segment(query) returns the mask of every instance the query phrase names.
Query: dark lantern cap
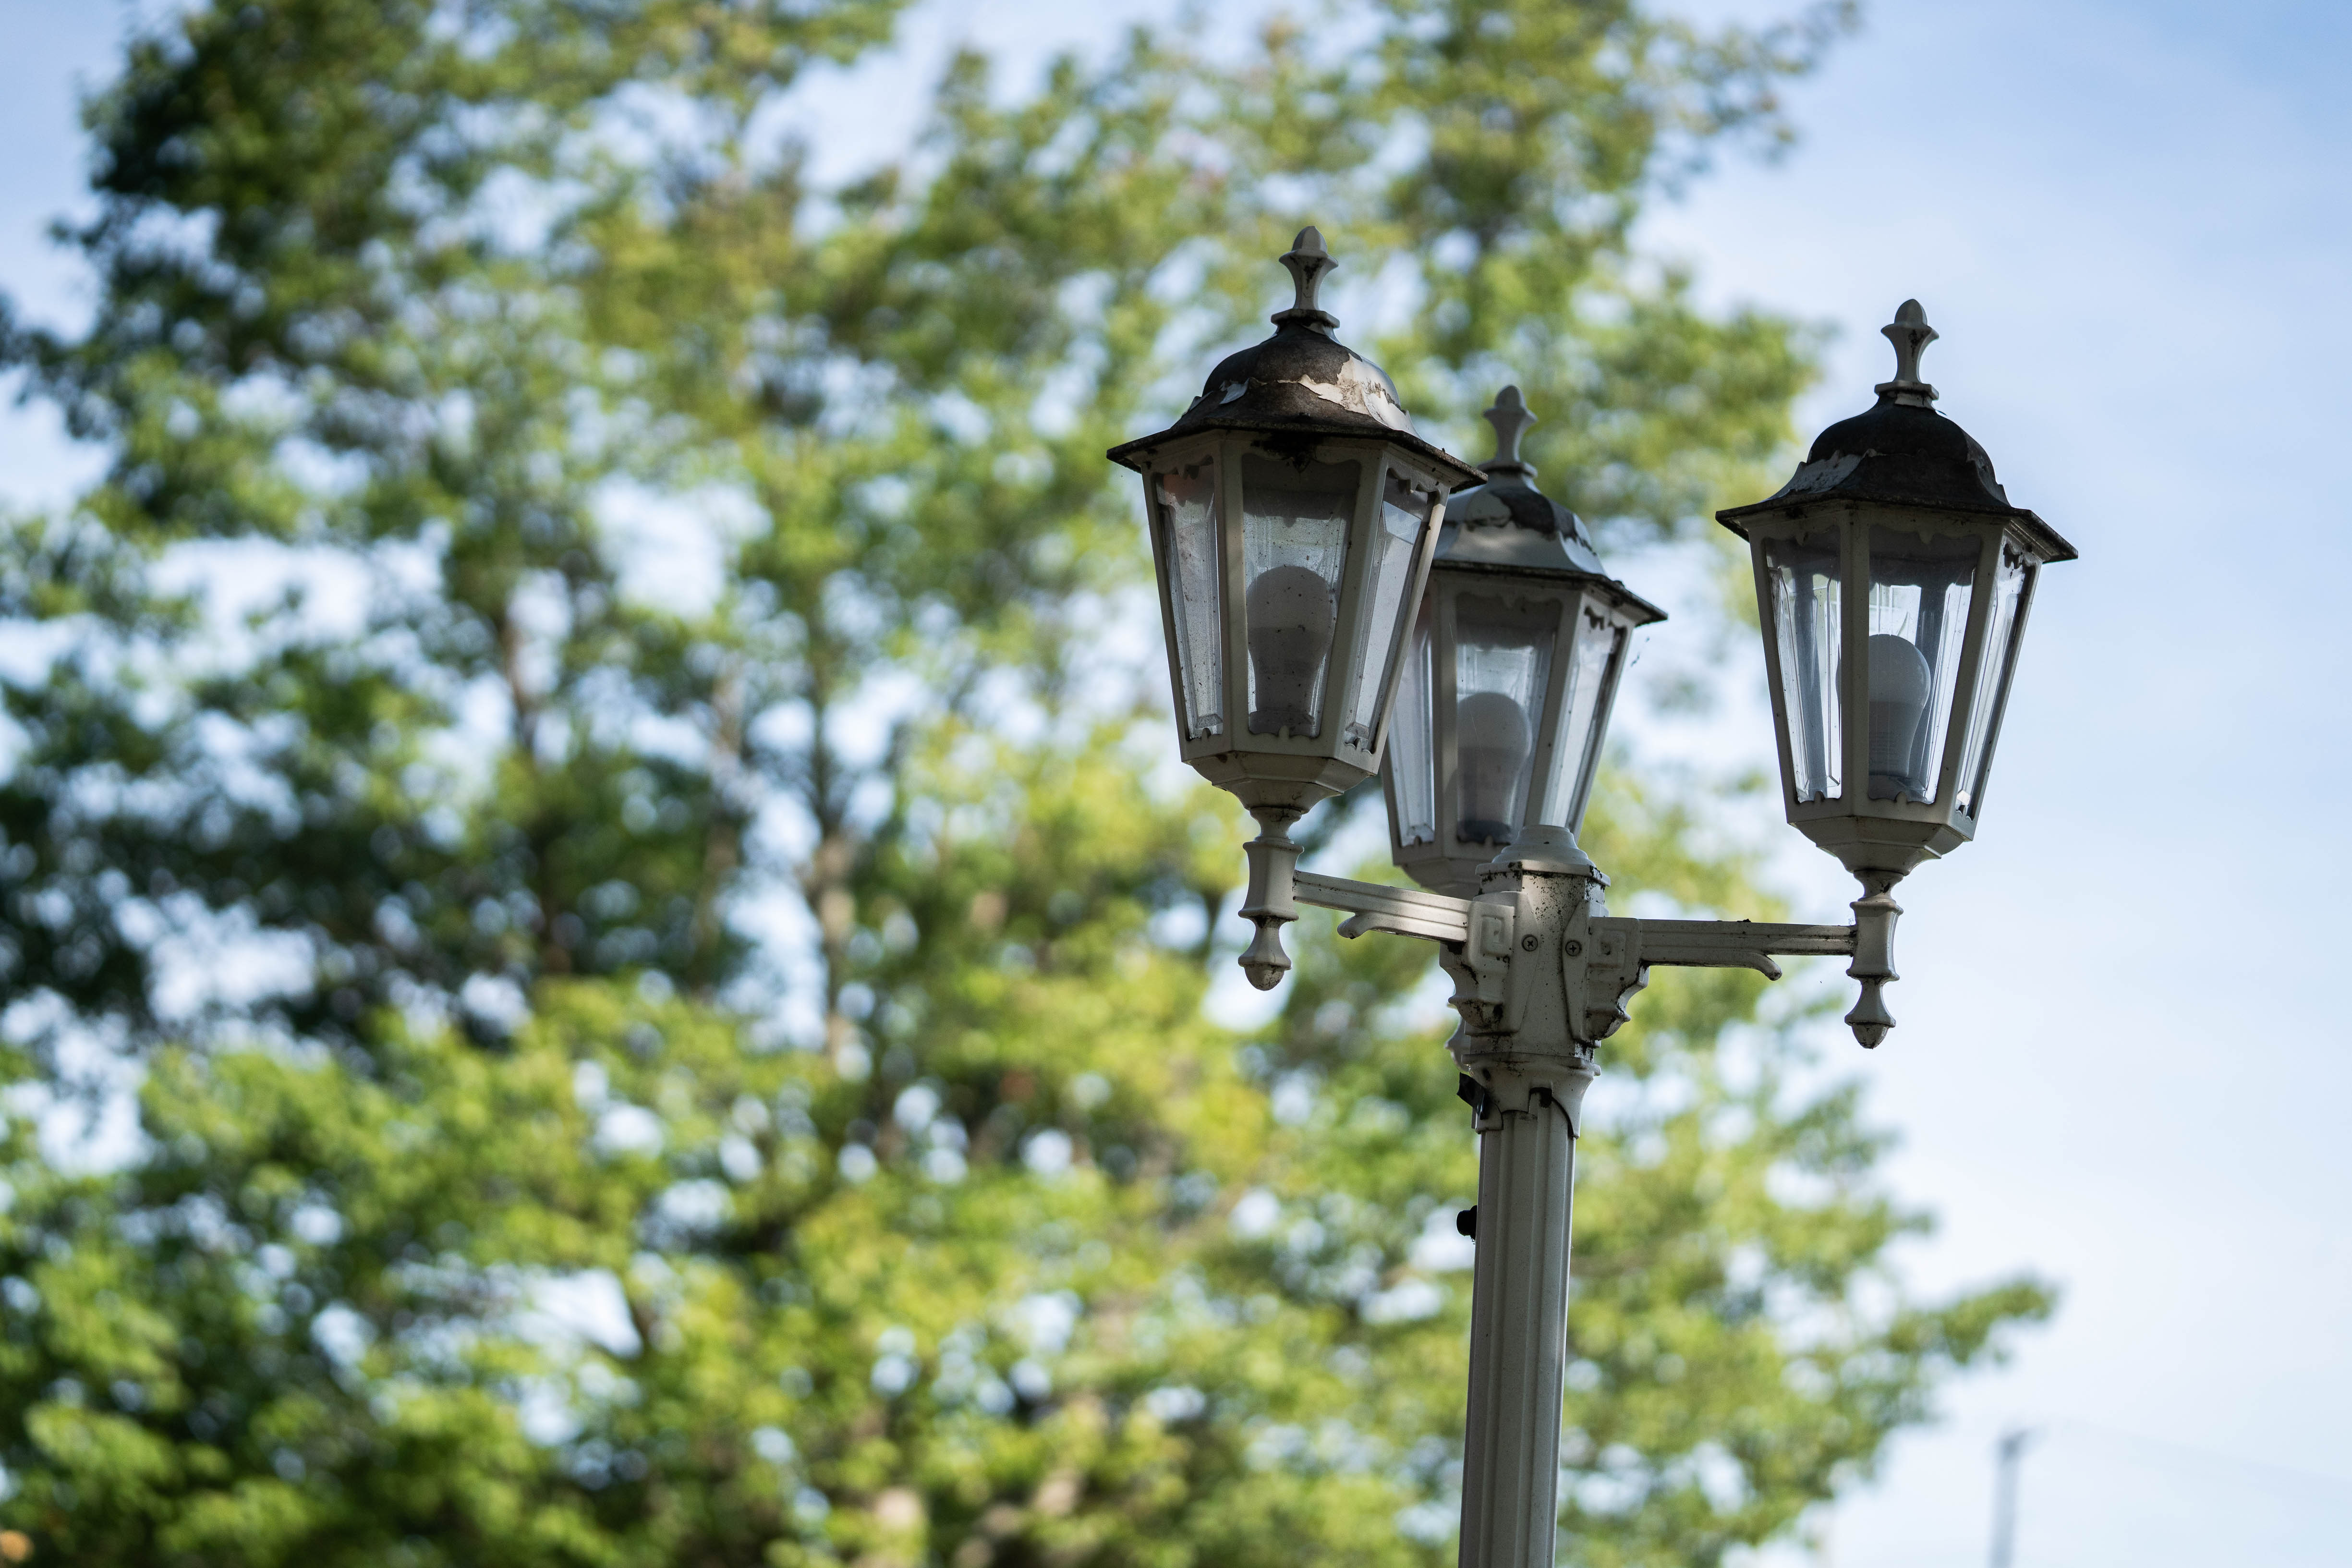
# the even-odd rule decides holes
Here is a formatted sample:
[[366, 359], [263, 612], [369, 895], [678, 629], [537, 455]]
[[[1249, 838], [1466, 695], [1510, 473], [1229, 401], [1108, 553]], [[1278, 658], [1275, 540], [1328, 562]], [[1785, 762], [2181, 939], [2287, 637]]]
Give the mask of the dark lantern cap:
[[1827, 426], [1817, 437], [1804, 463], [1778, 492], [1764, 501], [1717, 512], [1717, 521], [1739, 532], [1746, 519], [1816, 501], [1874, 502], [2014, 519], [2027, 525], [2053, 560], [2074, 559], [2076, 551], [2031, 510], [2011, 502], [1984, 448], [1955, 422], [1936, 410], [1937, 389], [1919, 379], [1919, 356], [1937, 336], [1916, 300], [1908, 300], [1882, 331], [1894, 345], [1897, 362], [1895, 378], [1874, 388], [1879, 401], [1871, 410]]
[[1537, 421], [1516, 384], [1504, 387], [1484, 416], [1495, 429], [1496, 456], [1483, 466], [1486, 483], [1460, 492], [1449, 500], [1433, 564], [1441, 566], [1607, 583], [1637, 625], [1665, 620], [1666, 615], [1609, 575], [1580, 518], [1534, 486], [1535, 467], [1518, 450], [1524, 432]]
[[1339, 320], [1316, 303], [1321, 279], [1335, 265], [1315, 226], [1300, 230], [1291, 249], [1279, 258], [1295, 279], [1295, 302], [1270, 317], [1276, 329], [1270, 338], [1223, 359], [1209, 375], [1201, 394], [1171, 427], [1114, 447], [1106, 455], [1112, 460], [1139, 470], [1147, 451], [1171, 438], [1218, 428], [1314, 437], [1365, 437], [1393, 442], [1414, 453], [1453, 488], [1479, 481], [1479, 470], [1418, 436], [1386, 373], [1332, 337]]

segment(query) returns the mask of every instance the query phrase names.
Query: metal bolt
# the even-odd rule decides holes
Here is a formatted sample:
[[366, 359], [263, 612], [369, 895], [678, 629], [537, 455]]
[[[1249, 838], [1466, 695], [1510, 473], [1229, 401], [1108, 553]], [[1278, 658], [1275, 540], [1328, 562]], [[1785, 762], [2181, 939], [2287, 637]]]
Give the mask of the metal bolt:
[[1570, 941], [1565, 945], [1565, 950], [1568, 955], [1572, 957], [1580, 955], [1582, 949], [1581, 942], [1577, 941]]
[[1535, 952], [1540, 944], [1539, 938], [1536, 935], [1531, 933], [1523, 937], [1520, 944], [1523, 950], [1529, 952]]

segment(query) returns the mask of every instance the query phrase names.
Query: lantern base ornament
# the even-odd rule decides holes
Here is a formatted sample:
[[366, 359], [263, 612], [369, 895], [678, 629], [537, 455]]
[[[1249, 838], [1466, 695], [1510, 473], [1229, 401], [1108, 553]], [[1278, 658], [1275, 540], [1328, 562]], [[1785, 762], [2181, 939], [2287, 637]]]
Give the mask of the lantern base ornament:
[[1244, 846], [1250, 875], [1241, 913], [1255, 928], [1253, 942], [1238, 961], [1253, 985], [1262, 991], [1273, 989], [1293, 965], [1281, 942], [1281, 927], [1298, 918], [1294, 895], [1296, 863], [1302, 847], [1287, 836], [1287, 827], [1304, 813], [1280, 806], [1254, 807], [1252, 815], [1261, 828], [1258, 837]]
[[1879, 1045], [1895, 1022], [1882, 998], [1885, 984], [1899, 978], [1893, 963], [1892, 943], [1895, 923], [1903, 910], [1891, 897], [1891, 889], [1904, 874], [1888, 871], [1858, 872], [1865, 895], [1850, 904], [1855, 915], [1853, 960], [1846, 973], [1862, 983], [1861, 997], [1843, 1020], [1866, 1049]]

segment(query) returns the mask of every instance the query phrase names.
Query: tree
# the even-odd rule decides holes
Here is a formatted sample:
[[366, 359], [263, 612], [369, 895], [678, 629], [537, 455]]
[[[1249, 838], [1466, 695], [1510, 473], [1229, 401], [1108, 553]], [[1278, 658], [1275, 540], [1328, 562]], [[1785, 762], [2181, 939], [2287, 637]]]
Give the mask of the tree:
[[[1259, 331], [1269, 257], [1309, 206], [1357, 268], [1410, 284], [1378, 347], [1434, 427], [1454, 429], [1506, 374], [1549, 401], [1558, 489], [1622, 537], [1679, 531], [1719, 484], [1783, 445], [1806, 342], [1769, 314], [1711, 318], [1630, 246], [1641, 204], [1730, 138], [1782, 135], [1772, 84], [1810, 64], [1841, 18], [1708, 35], [1622, 2], [1360, 5], [1324, 50], [1278, 21], [1236, 63], [1149, 33], [1011, 96], [960, 58], [910, 157], [835, 188], [763, 129], [814, 62], [853, 60], [891, 35], [886, 0], [716, 7], [696, 0], [273, 1], [190, 7], [137, 43], [89, 111], [100, 216], [72, 235], [102, 290], [89, 333], [10, 325], [7, 353], [114, 462], [77, 507], [7, 524], [10, 750], [0, 788], [11, 1104], [0, 1247], [0, 1513], [48, 1550], [94, 1563], [1412, 1563], [1445, 1555], [1467, 1289], [1432, 1242], [1474, 1184], [1473, 1155], [1409, 947], [1307, 939], [1280, 1017], [1242, 1037], [1202, 1016], [1237, 844], [1225, 802], [1167, 782], [1151, 682], [1105, 667], [1106, 626], [1134, 612], [1139, 552], [1099, 452], [1165, 411], [1215, 345]], [[1591, 1563], [1702, 1562], [1787, 1530], [2047, 1296], [2021, 1280], [1946, 1302], [1875, 1308], [1892, 1240], [1924, 1223], [1886, 1197], [1853, 1091], [1801, 1090], [1802, 1021], [1759, 1025], [1757, 984], [1714, 974], [1655, 989], [1610, 1056], [1643, 1090], [1586, 1140], [1570, 1549]], [[1745, 864], [1694, 852], [1678, 806], [1616, 786], [1591, 837], [1620, 880], [1764, 914]], [[101, 1169], [58, 1156], [56, 1126], [96, 1062], [138, 1074], [136, 1144]], [[700, 588], [646, 587], [698, 552]]]

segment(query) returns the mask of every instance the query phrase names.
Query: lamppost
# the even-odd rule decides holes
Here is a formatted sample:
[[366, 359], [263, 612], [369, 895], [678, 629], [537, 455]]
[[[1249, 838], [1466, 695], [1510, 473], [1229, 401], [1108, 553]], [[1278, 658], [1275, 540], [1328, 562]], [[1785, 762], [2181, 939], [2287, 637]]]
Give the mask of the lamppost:
[[1517, 453], [1523, 432], [1536, 421], [1516, 386], [1506, 386], [1485, 416], [1496, 431], [1496, 457], [1484, 468], [1486, 483], [1450, 500], [1399, 690], [1400, 722], [1391, 729], [1382, 770], [1394, 862], [1427, 889], [1468, 898], [1478, 894], [1480, 868], [1525, 828], [1548, 823], [1580, 827], [1632, 630], [1666, 617], [1607, 574], [1580, 519], [1534, 488], [1535, 468]]
[[[1489, 411], [1499, 450], [1483, 472], [1418, 438], [1385, 374], [1337, 342], [1316, 290], [1332, 262], [1311, 227], [1283, 258], [1297, 289], [1271, 338], [1223, 362], [1177, 423], [1108, 454], [1143, 476], [1184, 760], [1240, 798], [1259, 824], [1242, 912], [1256, 929], [1241, 965], [1262, 990], [1289, 969], [1279, 934], [1302, 901], [1347, 912], [1342, 936], [1381, 931], [1436, 942], [1461, 1023], [1450, 1044], [1481, 1142], [1460, 1560], [1465, 1568], [1549, 1568], [1554, 1560], [1573, 1143], [1596, 1053], [1656, 965], [1748, 967], [1777, 978], [1776, 956], [1846, 954], [1863, 995], [1846, 1019], [1865, 1047], [1885, 1038], [1896, 880], [1973, 836], [2036, 571], [2075, 552], [2032, 512], [2010, 505], [1980, 447], [1935, 410], [1916, 363], [1932, 332], [1915, 301], [1886, 329], [1898, 360], [1873, 410], [1825, 430], [1790, 482], [1768, 500], [1718, 514], [1753, 550], [1788, 817], [1861, 880], [1852, 926], [1611, 918], [1602, 874], [1575, 841], [1632, 628], [1664, 616], [1607, 574], [1577, 519], [1536, 490], [1517, 444], [1531, 417], [1513, 387]], [[1427, 892], [1301, 872], [1286, 828], [1315, 803], [1383, 771], [1396, 860]]]

